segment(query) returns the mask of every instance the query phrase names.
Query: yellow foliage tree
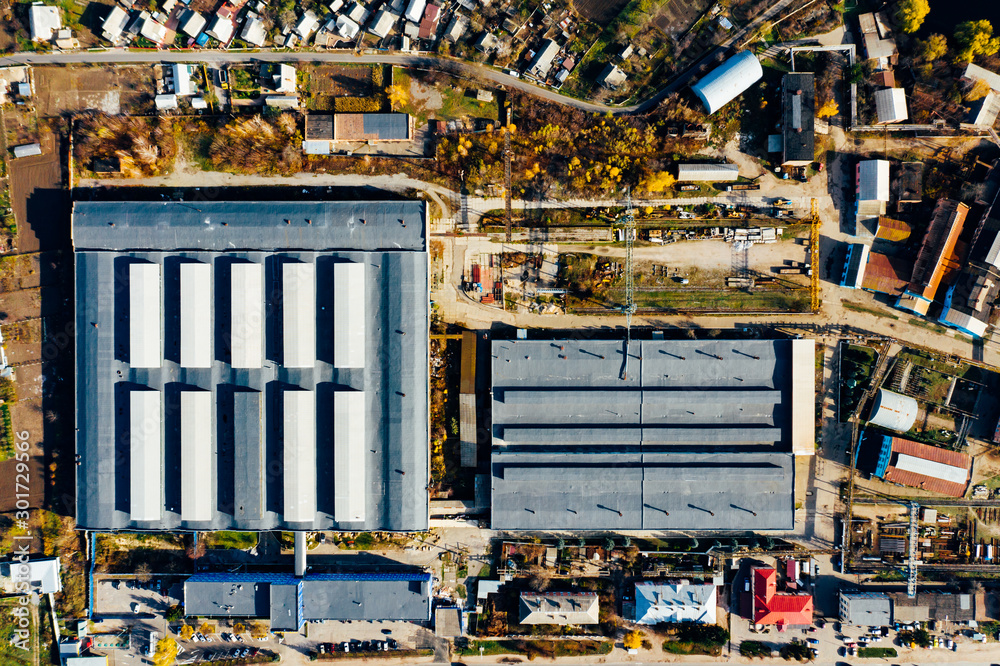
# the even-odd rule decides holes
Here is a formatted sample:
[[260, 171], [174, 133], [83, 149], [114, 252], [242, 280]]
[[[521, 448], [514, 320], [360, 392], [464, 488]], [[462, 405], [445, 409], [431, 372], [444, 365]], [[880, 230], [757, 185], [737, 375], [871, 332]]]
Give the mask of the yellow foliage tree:
[[199, 627], [198, 631], [205, 635], [214, 634], [215, 630], [215, 625], [211, 624], [207, 622], [203, 622], [203, 624]]
[[896, 14], [901, 26], [902, 30], [907, 33], [911, 33], [915, 32], [919, 29], [930, 10], [929, 4], [928, 0], [901, 0], [897, 5]]
[[642, 644], [643, 636], [642, 632], [638, 630], [633, 630], [626, 635], [623, 641], [623, 644], [626, 649], [634, 649], [636, 650], [640, 648]]
[[836, 102], [832, 99], [830, 99], [821, 107], [817, 113], [817, 117], [824, 118], [834, 116], [839, 112], [839, 108]]
[[246, 628], [244, 624], [238, 622], [233, 624], [233, 633], [237, 634], [241, 634], [246, 633]]
[[671, 187], [676, 182], [676, 178], [667, 171], [661, 171], [653, 174], [644, 180], [643, 185], [646, 190], [650, 192], [661, 192]]
[[990, 92], [991, 88], [989, 84], [984, 79], [978, 79], [969, 91], [965, 96], [965, 101], [975, 101], [983, 98]]
[[174, 662], [178, 653], [178, 645], [176, 641], [169, 637], [158, 640], [157, 647], [153, 660], [155, 666], [168, 666]]
[[194, 627], [190, 625], [184, 624], [181, 628], [179, 634], [182, 640], [190, 640], [194, 633]]
[[406, 105], [409, 101], [409, 90], [401, 84], [396, 84], [385, 89], [392, 108], [397, 109]]

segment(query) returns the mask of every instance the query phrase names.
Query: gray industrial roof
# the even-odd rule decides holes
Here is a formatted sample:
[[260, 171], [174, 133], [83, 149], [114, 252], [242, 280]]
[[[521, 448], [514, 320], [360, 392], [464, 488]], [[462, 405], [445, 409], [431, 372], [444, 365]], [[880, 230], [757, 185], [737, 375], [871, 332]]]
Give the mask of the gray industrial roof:
[[[76, 256], [76, 450], [81, 459], [77, 470], [77, 520], [81, 527], [93, 529], [277, 529], [419, 530], [427, 527], [428, 347], [427, 253], [422, 251], [357, 252], [349, 249], [336, 252], [141, 252], [77, 251]], [[333, 336], [321, 333], [335, 329], [332, 288], [316, 289], [316, 361], [312, 366], [291, 368], [282, 366], [281, 266], [290, 260], [315, 264], [316, 285], [332, 285], [336, 265], [349, 261], [365, 267], [361, 296], [368, 328], [364, 353], [369, 362], [359, 367], [338, 367], [334, 360]], [[316, 519], [288, 525], [282, 513], [284, 504], [283, 473], [265, 473], [282, 464], [282, 393], [291, 390], [310, 391], [315, 397]], [[129, 394], [142, 389], [161, 391], [163, 416], [160, 428], [160, 520], [135, 524], [130, 515]], [[183, 390], [212, 392], [210, 521], [182, 522], [182, 477], [179, 397]], [[364, 395], [364, 438], [363, 521], [341, 522], [335, 517], [335, 469], [333, 409], [335, 394], [346, 391]], [[135, 261], [152, 262], [161, 268], [163, 363], [159, 368], [134, 368], [128, 362], [128, 289], [117, 289]], [[233, 368], [230, 364], [230, 267], [246, 260], [265, 266], [264, 364], [257, 368]], [[188, 260], [212, 266], [210, 310], [203, 315], [213, 320], [212, 367], [180, 366], [179, 265]], [[162, 241], [169, 236], [169, 227], [155, 229], [154, 237]], [[369, 236], [358, 234], [354, 239], [364, 246]], [[388, 240], [393, 234], [375, 231], [374, 235]], [[315, 235], [331, 236], [314, 224]]]
[[782, 79], [783, 97], [783, 128], [783, 164], [793, 163], [800, 164], [814, 161], [814, 132], [815, 94], [814, 75], [810, 73], [788, 73]]
[[494, 341], [493, 346], [493, 527], [500, 529], [715, 529], [787, 529], [792, 527], [794, 474], [792, 412], [793, 392], [813, 398], [812, 386], [792, 387], [792, 341], [632, 341], [627, 379], [620, 378], [624, 358], [622, 341]]
[[409, 115], [402, 113], [365, 113], [363, 117], [363, 130], [366, 135], [376, 134], [379, 140], [405, 140], [409, 138]]
[[72, 233], [75, 250], [193, 250], [225, 252], [245, 251], [326, 250], [389, 251], [425, 249], [424, 204], [418, 201], [267, 201], [147, 202], [126, 201], [122, 202], [78, 202], [74, 203]]
[[344, 620], [377, 620], [386, 619], [424, 621], [430, 620], [430, 580], [308, 580], [305, 584], [305, 620], [330, 618]]
[[296, 584], [271, 584], [270, 591], [269, 614], [271, 622], [271, 630], [277, 630], [298, 631], [301, 625], [298, 608], [298, 601], [300, 586]]
[[840, 591], [840, 619], [846, 623], [858, 626], [890, 626], [892, 622], [892, 601], [887, 594], [874, 592], [846, 591]]

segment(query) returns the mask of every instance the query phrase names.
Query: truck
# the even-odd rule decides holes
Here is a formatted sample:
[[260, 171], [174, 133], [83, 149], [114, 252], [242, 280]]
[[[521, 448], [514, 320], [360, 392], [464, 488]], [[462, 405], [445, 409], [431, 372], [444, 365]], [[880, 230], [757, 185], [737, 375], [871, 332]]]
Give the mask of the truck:
[[726, 191], [729, 192], [733, 191], [752, 190], [759, 190], [761, 185], [757, 182], [753, 182], [751, 183], [739, 183], [726, 186]]

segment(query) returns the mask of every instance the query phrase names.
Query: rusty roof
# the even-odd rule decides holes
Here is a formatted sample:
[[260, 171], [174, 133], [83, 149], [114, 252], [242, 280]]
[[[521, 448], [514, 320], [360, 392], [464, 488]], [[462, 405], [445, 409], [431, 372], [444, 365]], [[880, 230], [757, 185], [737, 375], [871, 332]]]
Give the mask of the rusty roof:
[[908, 259], [901, 257], [891, 257], [880, 253], [870, 252], [868, 256], [867, 264], [862, 283], [862, 289], [882, 293], [896, 295], [901, 294], [908, 284], [912, 270], [912, 264]]
[[[901, 438], [894, 437], [892, 441], [892, 459], [883, 477], [887, 481], [942, 494], [954, 497], [962, 497], [965, 493], [972, 462], [971, 457], [966, 454], [924, 444]], [[899, 455], [911, 456], [935, 463], [966, 470], [966, 483], [959, 483], [900, 469], [895, 466]]]
[[906, 222], [885, 216], [879, 216], [878, 221], [878, 226], [876, 234], [876, 238], [894, 242], [901, 242], [908, 239], [912, 231], [911, 226]]

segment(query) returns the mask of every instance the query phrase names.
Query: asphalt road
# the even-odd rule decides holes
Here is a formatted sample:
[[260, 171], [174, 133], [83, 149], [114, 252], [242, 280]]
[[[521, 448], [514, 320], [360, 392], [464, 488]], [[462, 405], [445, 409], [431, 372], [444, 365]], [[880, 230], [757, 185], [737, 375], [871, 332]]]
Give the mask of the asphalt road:
[[126, 64], [166, 62], [195, 62], [218, 65], [257, 61], [294, 63], [299, 62], [388, 64], [443, 71], [460, 76], [477, 76], [497, 84], [523, 91], [549, 101], [596, 113], [625, 113], [642, 112], [655, 107], [664, 98], [684, 86], [705, 65], [719, 60], [730, 47], [754, 32], [760, 24], [771, 19], [790, 4], [793, 0], [780, 0], [751, 22], [737, 31], [715, 49], [673, 80], [651, 97], [636, 105], [615, 107], [578, 100], [486, 66], [436, 56], [392, 53], [357, 53], [353, 51], [291, 52], [266, 49], [251, 52], [212, 50], [193, 50], [131, 51], [126, 49], [49, 53], [21, 53], [0, 58], [0, 66], [24, 64], [40, 65], [51, 64]]

